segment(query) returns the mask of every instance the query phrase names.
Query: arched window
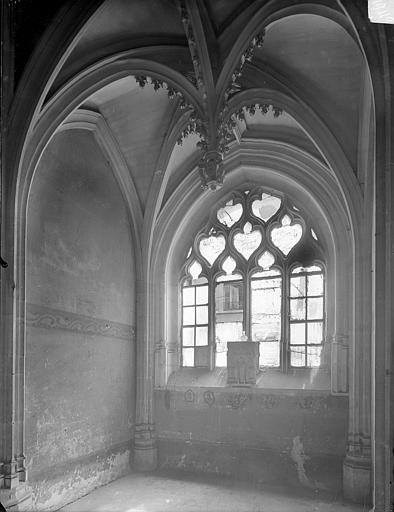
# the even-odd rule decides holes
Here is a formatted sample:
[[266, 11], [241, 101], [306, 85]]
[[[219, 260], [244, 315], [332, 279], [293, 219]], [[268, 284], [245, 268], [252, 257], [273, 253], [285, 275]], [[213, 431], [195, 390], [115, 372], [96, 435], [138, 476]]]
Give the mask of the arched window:
[[227, 201], [214, 209], [207, 224], [196, 236], [187, 256], [182, 272], [181, 285], [181, 365], [185, 367], [225, 367], [227, 363], [227, 342], [249, 340], [259, 342], [259, 367], [281, 368], [284, 372], [290, 368], [319, 367], [322, 348], [325, 335], [325, 258], [319, 239], [309, 219], [282, 194], [258, 188], [254, 190], [235, 191]]

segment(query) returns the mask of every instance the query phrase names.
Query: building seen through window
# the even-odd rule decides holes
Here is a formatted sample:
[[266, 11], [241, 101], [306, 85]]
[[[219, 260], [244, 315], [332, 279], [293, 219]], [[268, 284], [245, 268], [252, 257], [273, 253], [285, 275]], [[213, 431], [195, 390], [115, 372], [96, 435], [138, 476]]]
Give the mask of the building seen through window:
[[226, 202], [212, 212], [208, 224], [196, 235], [182, 271], [181, 290], [182, 325], [181, 330], [181, 364], [185, 367], [227, 367], [227, 342], [248, 340], [259, 343], [259, 366], [286, 370], [290, 368], [319, 367], [325, 331], [325, 272], [324, 255], [318, 236], [308, 218], [282, 194], [269, 192], [258, 188], [251, 191], [235, 191]]

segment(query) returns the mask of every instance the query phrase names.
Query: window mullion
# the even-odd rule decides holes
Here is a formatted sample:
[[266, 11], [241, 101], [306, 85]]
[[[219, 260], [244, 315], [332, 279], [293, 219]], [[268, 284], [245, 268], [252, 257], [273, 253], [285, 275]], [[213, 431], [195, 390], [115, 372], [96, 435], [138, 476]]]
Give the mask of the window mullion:
[[243, 320], [244, 324], [244, 330], [248, 340], [251, 340], [251, 284], [251, 280], [249, 272], [245, 272], [243, 281], [244, 289], [244, 315]]
[[196, 286], [194, 286], [193, 288], [194, 298], [194, 302], [193, 300], [194, 306], [194, 350], [193, 348], [194, 354], [194, 367], [196, 364], [196, 344], [197, 328], [196, 323], [197, 325], [197, 313], [196, 302], [197, 304], [196, 297], [197, 293], [196, 290]]
[[215, 355], [216, 351], [215, 336], [216, 314], [215, 316], [215, 291], [216, 281], [211, 275], [209, 279], [208, 292], [208, 316], [208, 343], [210, 352], [209, 361], [209, 368], [210, 370], [214, 369], [215, 365]]
[[308, 297], [309, 293], [308, 286], [308, 277], [309, 276], [305, 275], [305, 326], [305, 366], [308, 367], [308, 338], [309, 334], [308, 315]]
[[287, 267], [285, 267], [282, 272], [283, 272], [282, 283], [282, 317], [281, 356], [281, 367], [282, 371], [287, 372], [290, 365], [290, 342], [289, 344], [290, 331], [290, 273]]

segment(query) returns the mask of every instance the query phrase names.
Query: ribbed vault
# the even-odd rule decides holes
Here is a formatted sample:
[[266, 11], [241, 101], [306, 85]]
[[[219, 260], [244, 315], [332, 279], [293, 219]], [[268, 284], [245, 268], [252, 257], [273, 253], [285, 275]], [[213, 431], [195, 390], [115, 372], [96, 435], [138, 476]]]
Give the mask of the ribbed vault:
[[[83, 106], [102, 114], [113, 133], [127, 162], [143, 208], [145, 208], [154, 173], [158, 170], [168, 173], [167, 182], [176, 168], [172, 162], [189, 160], [199, 165], [203, 183], [214, 188], [223, 180], [225, 159], [229, 147], [240, 143], [242, 138], [267, 138], [295, 144], [330, 165], [324, 148], [316, 145], [313, 133], [268, 98], [262, 104], [259, 89], [269, 88], [292, 96], [307, 109], [311, 109], [338, 142], [353, 172], [358, 173], [357, 153], [361, 142], [359, 134], [367, 99], [371, 92], [361, 51], [346, 17], [335, 1], [308, 3], [247, 1], [215, 2], [197, 1], [126, 2], [122, 0], [106, 0], [90, 19], [75, 41], [73, 49], [55, 79], [46, 100], [50, 102], [77, 80], [111, 63], [122, 62], [124, 58], [147, 63], [141, 72], [131, 72], [120, 80], [114, 80], [84, 102]], [[239, 95], [251, 90], [247, 104], [235, 107]], [[173, 83], [173, 73], [187, 80], [187, 92], [180, 82]], [[174, 132], [174, 140], [169, 145], [168, 136]], [[171, 153], [170, 166], [165, 168]], [[164, 70], [157, 74], [157, 66]]]

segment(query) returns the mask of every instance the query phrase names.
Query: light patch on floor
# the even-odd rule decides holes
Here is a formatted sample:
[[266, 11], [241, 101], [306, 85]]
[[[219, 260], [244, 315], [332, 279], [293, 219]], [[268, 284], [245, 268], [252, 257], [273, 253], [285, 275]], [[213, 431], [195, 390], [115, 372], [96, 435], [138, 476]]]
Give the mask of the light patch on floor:
[[202, 476], [179, 471], [170, 473], [158, 472], [151, 474], [131, 474], [96, 490], [83, 498], [62, 508], [61, 512], [221, 512], [367, 512], [369, 508], [330, 500], [327, 496], [323, 497], [319, 491], [306, 490], [304, 494], [291, 495], [286, 489], [257, 487], [245, 484], [237, 483], [230, 479], [209, 475]]
[[314, 480], [312, 480], [307, 476], [306, 471], [304, 466], [306, 461], [310, 459], [305, 453], [303, 445], [300, 436], [296, 436], [293, 440], [293, 444], [291, 452], [291, 459], [295, 462], [299, 481], [304, 486], [312, 489], [316, 489], [327, 490], [326, 486], [323, 484]]

